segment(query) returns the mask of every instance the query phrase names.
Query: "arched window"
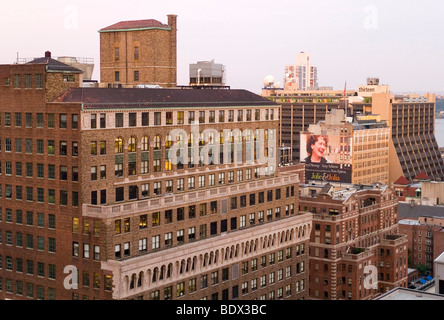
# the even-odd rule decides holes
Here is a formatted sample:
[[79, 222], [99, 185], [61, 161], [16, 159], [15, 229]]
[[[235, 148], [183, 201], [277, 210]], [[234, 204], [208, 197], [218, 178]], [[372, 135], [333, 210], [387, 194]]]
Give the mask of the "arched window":
[[149, 151], [149, 138], [147, 136], [143, 136], [145, 137], [142, 137], [141, 146], [142, 147], [142, 151]]
[[165, 147], [166, 149], [170, 149], [172, 147], [172, 143], [173, 144], [171, 135], [168, 134], [166, 137], [165, 143]]
[[122, 138], [119, 138], [115, 139], [115, 153], [123, 153], [123, 142]]
[[136, 139], [135, 137], [131, 137], [129, 138], [128, 147], [128, 151], [131, 152], [136, 152]]
[[154, 138], [154, 150], [161, 150], [161, 139], [160, 135], [156, 135]]

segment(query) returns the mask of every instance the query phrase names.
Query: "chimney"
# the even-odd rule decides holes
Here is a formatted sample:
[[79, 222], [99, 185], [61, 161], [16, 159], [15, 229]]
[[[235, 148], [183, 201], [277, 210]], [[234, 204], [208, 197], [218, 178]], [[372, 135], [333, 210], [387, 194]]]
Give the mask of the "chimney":
[[51, 58], [51, 52], [50, 51], [46, 51], [45, 54], [45, 58]]

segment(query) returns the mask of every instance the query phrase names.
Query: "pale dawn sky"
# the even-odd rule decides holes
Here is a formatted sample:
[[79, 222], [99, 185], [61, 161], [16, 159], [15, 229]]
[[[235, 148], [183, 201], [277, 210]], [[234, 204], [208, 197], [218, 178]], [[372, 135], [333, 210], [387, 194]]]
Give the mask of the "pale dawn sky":
[[227, 66], [227, 84], [236, 89], [246, 89], [260, 94], [265, 75], [273, 75], [277, 82], [283, 82], [285, 64], [295, 64], [297, 52], [310, 52], [312, 63], [318, 67], [320, 86], [331, 86], [342, 91], [347, 80], [347, 88], [356, 89], [358, 85], [364, 84], [367, 77], [379, 77], [382, 84], [389, 84], [393, 92], [444, 92], [444, 0], [411, 1], [375, 0], [277, 0], [273, 1], [255, 0], [226, 0], [222, 1], [202, 0], [168, 0], [158, 1], [144, 0], [108, 1], [82, 0], [16, 0], [2, 3], [0, 24], [2, 49], [0, 53], [0, 64], [14, 63], [18, 53], [20, 57], [40, 57], [48, 50], [55, 56], [70, 56], [94, 58], [96, 64], [94, 78], [99, 81], [99, 29], [123, 20], [155, 19], [166, 24], [168, 14], [178, 14], [178, 85], [188, 85], [189, 64], [204, 60], [213, 60]]

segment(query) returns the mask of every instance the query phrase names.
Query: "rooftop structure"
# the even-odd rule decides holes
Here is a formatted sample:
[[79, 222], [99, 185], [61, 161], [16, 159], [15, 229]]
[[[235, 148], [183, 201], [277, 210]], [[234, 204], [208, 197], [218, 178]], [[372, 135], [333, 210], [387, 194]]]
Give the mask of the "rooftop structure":
[[101, 62], [100, 71], [100, 81], [102, 86], [128, 87], [154, 85], [168, 88], [177, 86], [177, 15], [168, 15], [168, 24], [164, 24], [158, 21], [153, 19], [130, 21], [122, 21], [99, 30], [100, 36], [100, 58]]

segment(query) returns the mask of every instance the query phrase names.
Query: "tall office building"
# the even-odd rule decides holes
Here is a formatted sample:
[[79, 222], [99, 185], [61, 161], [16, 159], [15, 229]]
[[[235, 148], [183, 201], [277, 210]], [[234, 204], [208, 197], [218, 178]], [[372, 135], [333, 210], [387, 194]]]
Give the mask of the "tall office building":
[[310, 242], [310, 299], [321, 300], [369, 300], [396, 287], [408, 287], [408, 255], [407, 236], [399, 234], [397, 199], [393, 190], [389, 187], [381, 185], [336, 185], [321, 183], [323, 184], [300, 184], [300, 201], [301, 211], [313, 213], [313, 226]]
[[277, 172], [277, 146], [275, 140], [279, 122], [279, 106], [269, 100], [244, 90], [100, 88], [82, 88], [80, 70], [47, 59], [30, 64], [0, 66], [1, 163], [0, 192], [0, 299], [11, 299], [303, 299], [308, 297], [308, 245], [311, 228], [311, 214], [299, 213], [298, 192], [299, 172]]
[[374, 113], [380, 114], [382, 118], [388, 122], [392, 129], [392, 137], [390, 147], [390, 181], [394, 182], [402, 176], [411, 182], [419, 174], [423, 172], [433, 180], [444, 181], [444, 161], [441, 155], [435, 135], [435, 113], [436, 103], [435, 94], [427, 94], [422, 97], [415, 95], [398, 96], [386, 93], [376, 93], [372, 95], [372, 109]]
[[100, 82], [107, 86], [127, 86], [150, 85], [165, 87], [175, 87], [177, 83], [177, 15], [168, 15], [168, 24], [164, 24], [154, 19], [130, 21], [123, 21], [101, 29], [99, 30], [100, 36]]
[[318, 89], [318, 72], [317, 67], [312, 65], [309, 54], [304, 52], [299, 52], [296, 57], [296, 64], [288, 65], [285, 66], [285, 84], [284, 86], [285, 90], [303, 90]]

